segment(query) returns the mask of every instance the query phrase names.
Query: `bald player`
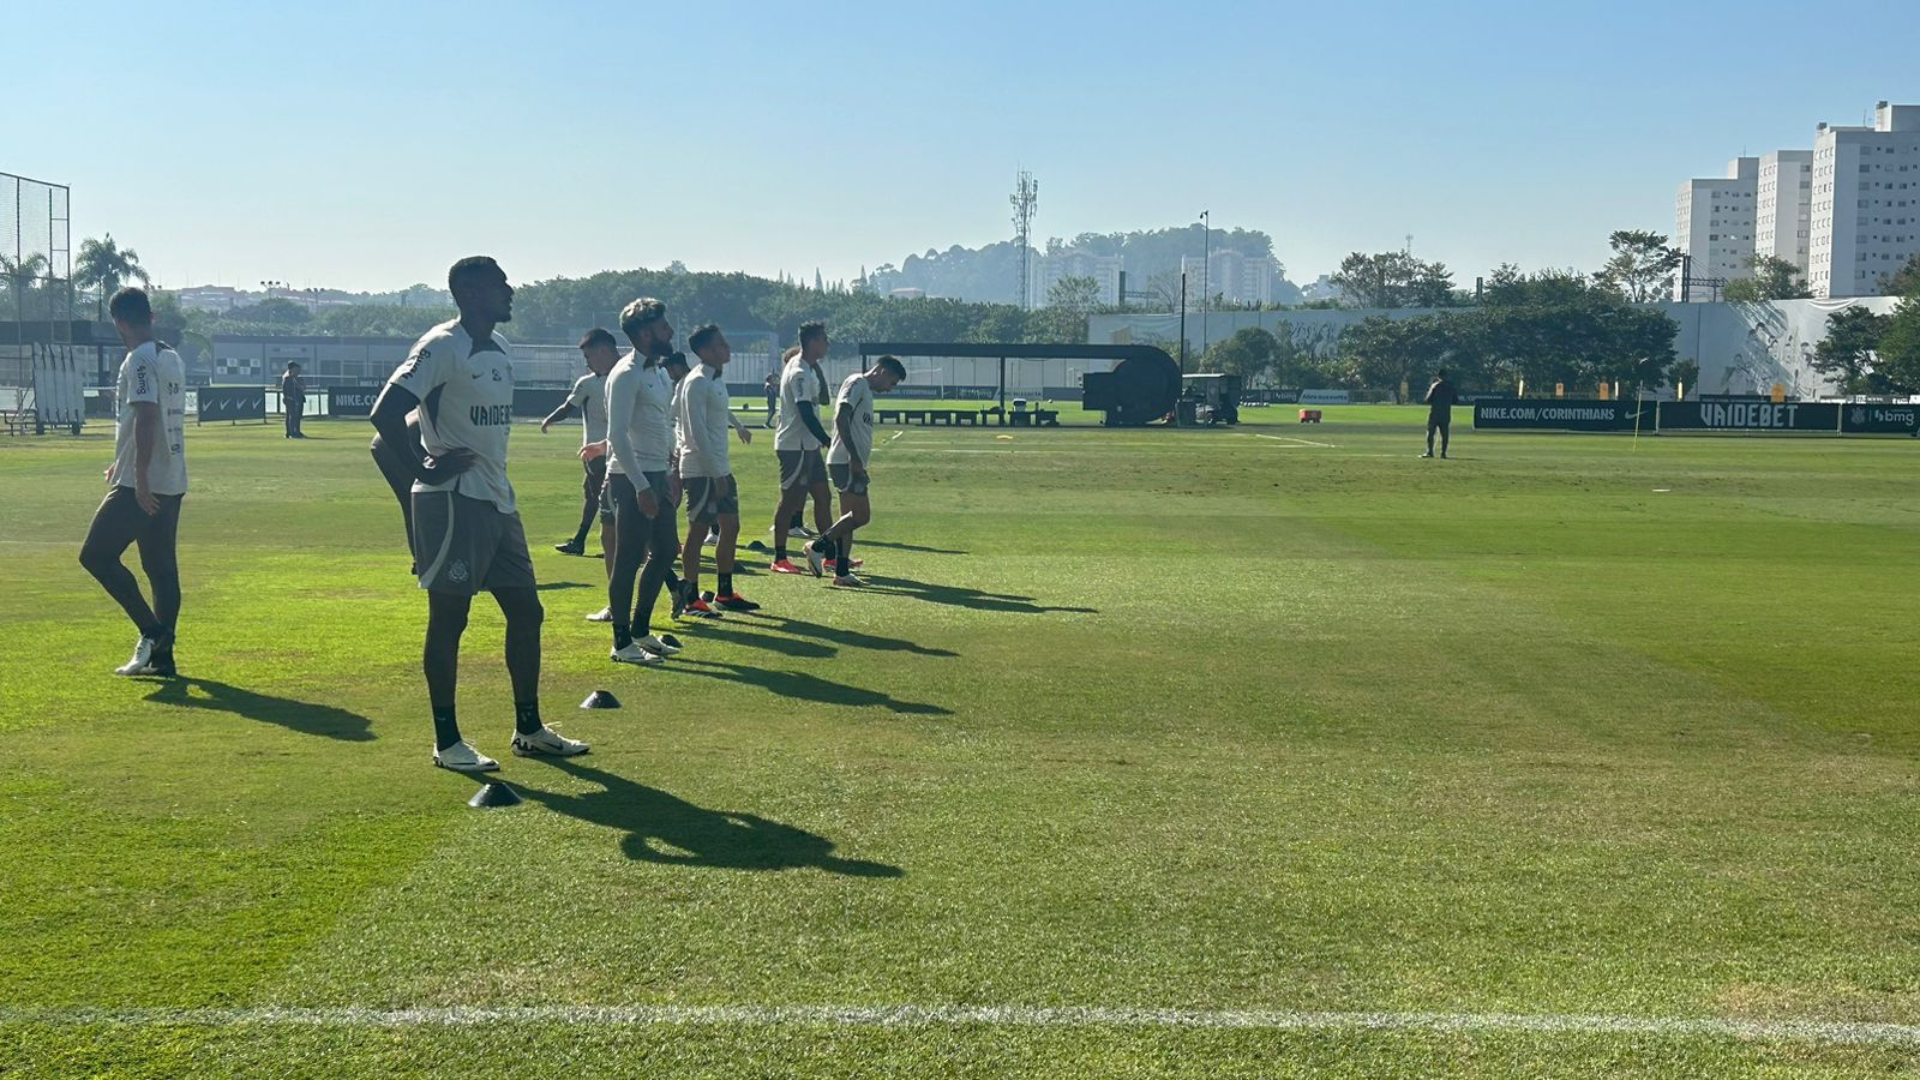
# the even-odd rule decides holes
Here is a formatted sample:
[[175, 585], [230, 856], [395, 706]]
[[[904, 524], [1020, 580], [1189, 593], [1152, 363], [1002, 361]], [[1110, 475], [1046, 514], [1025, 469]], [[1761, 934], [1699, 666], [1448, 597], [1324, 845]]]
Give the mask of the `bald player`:
[[391, 377], [374, 407], [371, 420], [387, 446], [407, 445], [407, 416], [417, 410], [424, 457], [407, 463], [415, 478], [412, 489], [414, 549], [420, 587], [427, 592], [429, 614], [423, 662], [435, 733], [434, 765], [461, 772], [492, 772], [499, 764], [463, 740], [455, 714], [459, 646], [476, 592], [491, 592], [506, 619], [506, 661], [514, 698], [514, 754], [569, 757], [588, 752], [587, 744], [561, 736], [541, 721], [538, 703], [543, 609], [507, 466], [514, 386], [509, 344], [494, 328], [510, 320], [514, 291], [494, 259], [478, 256], [459, 260], [449, 271], [449, 285], [460, 316], [427, 332]]

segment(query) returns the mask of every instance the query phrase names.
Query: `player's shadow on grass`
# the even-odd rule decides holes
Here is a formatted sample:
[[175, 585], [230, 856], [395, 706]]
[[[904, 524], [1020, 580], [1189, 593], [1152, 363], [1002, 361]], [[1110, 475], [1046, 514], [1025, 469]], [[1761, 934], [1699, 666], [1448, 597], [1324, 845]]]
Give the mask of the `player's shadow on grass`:
[[856, 547], [867, 547], [930, 554], [963, 556], [971, 553], [966, 551], [928, 547], [905, 543], [870, 540], [860, 536], [856, 541]]
[[945, 649], [924, 647], [907, 640], [880, 636], [840, 627], [835, 627], [782, 616], [769, 616], [762, 614], [751, 617], [757, 621], [770, 622], [781, 632], [827, 641], [844, 647], [883, 651], [905, 652], [923, 656], [947, 658], [958, 657], [957, 653]]
[[668, 793], [586, 765], [575, 759], [546, 759], [553, 767], [581, 780], [600, 785], [601, 790], [584, 794], [553, 792], [526, 786], [519, 787], [526, 798], [556, 813], [627, 833], [621, 842], [622, 851], [631, 859], [670, 865], [746, 870], [779, 870], [815, 868], [834, 874], [862, 877], [903, 877], [904, 870], [887, 864], [834, 856], [834, 842], [818, 835], [752, 814], [705, 809]]
[[584, 583], [565, 581], [560, 582], [541, 582], [536, 585], [536, 590], [540, 592], [589, 588], [590, 586]]
[[[274, 724], [303, 734], [322, 736], [345, 741], [372, 741], [375, 737], [370, 719], [343, 709], [262, 694], [204, 678], [191, 677], [162, 681], [144, 700], [159, 704], [229, 713], [258, 722]], [[200, 690], [204, 696], [193, 696], [189, 688]]]
[[[963, 556], [971, 554], [966, 551], [928, 547], [905, 543], [870, 540], [861, 537], [856, 542], [856, 547], [863, 548], [867, 547], [929, 554]], [[767, 553], [772, 550], [765, 540], [755, 539], [741, 542], [740, 549], [757, 553]], [[807, 542], [796, 535], [790, 538], [790, 549], [803, 549]]]
[[952, 715], [951, 710], [937, 705], [899, 700], [884, 693], [835, 682], [802, 672], [777, 670], [723, 662], [676, 659], [661, 667], [660, 671], [755, 685], [781, 697], [824, 704], [857, 707], [876, 707], [903, 714], [945, 716]]
[[930, 602], [964, 607], [981, 611], [1039, 614], [1044, 613], [1065, 613], [1098, 614], [1097, 609], [1082, 607], [1050, 606], [1038, 604], [1029, 596], [990, 593], [968, 587], [936, 585], [907, 579], [869, 575], [867, 592], [905, 596]]
[[757, 648], [799, 658], [816, 659], [830, 658], [838, 652], [832, 647], [815, 642], [767, 633], [743, 632], [741, 628], [755, 624], [730, 621], [728, 625], [714, 624], [700, 627], [700, 637], [732, 642], [750, 648]]

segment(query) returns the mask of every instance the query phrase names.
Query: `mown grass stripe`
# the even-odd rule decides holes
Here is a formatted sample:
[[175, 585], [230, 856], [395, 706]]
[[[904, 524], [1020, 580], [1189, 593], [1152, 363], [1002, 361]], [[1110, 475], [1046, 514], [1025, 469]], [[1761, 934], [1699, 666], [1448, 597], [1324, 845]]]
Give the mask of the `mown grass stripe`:
[[1239, 1030], [1344, 1030], [1464, 1034], [1596, 1034], [1888, 1046], [1920, 1046], [1920, 1025], [1836, 1021], [1650, 1017], [1604, 1015], [1413, 1012], [1326, 1012], [1271, 1010], [1192, 1010], [1108, 1007], [934, 1006], [787, 1005], [471, 1006], [382, 1009], [366, 1007], [260, 1007], [220, 1009], [0, 1008], [0, 1025], [167, 1027], [301, 1026], [359, 1028], [456, 1027], [513, 1024], [625, 1027], [674, 1025], [902, 1027], [980, 1025], [1001, 1027], [1234, 1029]]

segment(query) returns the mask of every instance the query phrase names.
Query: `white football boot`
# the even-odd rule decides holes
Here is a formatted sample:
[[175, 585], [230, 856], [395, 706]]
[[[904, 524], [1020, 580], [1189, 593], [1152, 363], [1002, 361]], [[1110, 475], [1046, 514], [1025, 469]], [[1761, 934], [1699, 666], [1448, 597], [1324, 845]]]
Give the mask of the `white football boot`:
[[115, 674], [121, 676], [132, 676], [146, 673], [151, 663], [154, 648], [156, 644], [155, 640], [143, 635], [138, 640], [133, 657], [125, 664], [113, 670]]
[[525, 757], [538, 756], [569, 757], [589, 753], [589, 745], [583, 741], [568, 739], [544, 724], [538, 731], [528, 734], [517, 733], [512, 737], [511, 750], [517, 756]]
[[630, 642], [626, 647], [611, 650], [610, 659], [616, 662], [647, 666], [660, 664], [664, 660], [658, 655], [648, 651], [637, 642]]
[[659, 657], [669, 657], [682, 651], [680, 646], [667, 642], [657, 636], [649, 635], [634, 639], [633, 644], [638, 647]]
[[433, 756], [434, 765], [456, 772], [473, 773], [496, 771], [499, 767], [498, 762], [482, 754], [462, 739], [444, 750], [436, 750]]

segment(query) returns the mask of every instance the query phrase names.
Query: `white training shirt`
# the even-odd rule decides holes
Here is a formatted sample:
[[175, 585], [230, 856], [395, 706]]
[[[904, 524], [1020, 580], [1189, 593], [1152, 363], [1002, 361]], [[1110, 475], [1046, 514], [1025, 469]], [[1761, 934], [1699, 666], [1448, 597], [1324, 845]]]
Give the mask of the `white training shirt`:
[[671, 405], [673, 447], [671, 457], [676, 473], [679, 468], [679, 463], [684, 455], [686, 442], [683, 405], [688, 375], [674, 383]]
[[821, 445], [801, 419], [798, 407], [800, 403], [814, 403], [825, 390], [821, 382], [815, 375], [811, 366], [797, 357], [788, 363], [782, 372], [779, 399], [779, 418], [776, 426], [775, 443], [776, 450], [819, 450]]
[[430, 455], [438, 457], [458, 448], [472, 451], [475, 457], [472, 467], [450, 480], [431, 485], [415, 480], [413, 492], [455, 491], [470, 498], [491, 502], [504, 514], [516, 513], [515, 495], [507, 476], [507, 454], [513, 415], [514, 383], [508, 343], [497, 331], [491, 336], [497, 350], [474, 351], [471, 337], [457, 319], [436, 326], [417, 342], [407, 360], [390, 376], [389, 383], [407, 390], [421, 401], [419, 411], [422, 442]]
[[680, 472], [683, 477], [724, 477], [730, 475], [729, 440], [732, 416], [727, 388], [721, 373], [701, 363], [681, 381], [678, 398], [678, 427], [681, 434], [680, 453]]
[[635, 477], [647, 472], [667, 471], [674, 441], [672, 414], [673, 384], [663, 366], [646, 367], [636, 353], [628, 353], [607, 376], [607, 413], [610, 472]]
[[583, 446], [606, 441], [608, 431], [605, 392], [606, 376], [589, 372], [576, 381], [567, 399], [569, 404], [581, 410], [583, 417]]
[[[856, 373], [842, 383], [836, 398], [838, 412], [832, 428], [833, 439], [826, 460], [830, 464], [851, 464], [847, 434], [851, 435], [851, 444], [863, 465], [870, 463], [873, 442], [875, 401], [870, 382], [864, 373]], [[848, 433], [843, 435], [838, 415], [848, 415]]]
[[155, 495], [183, 495], [187, 490], [187, 469], [184, 453], [185, 382], [183, 362], [175, 351], [149, 341], [128, 352], [119, 371], [116, 398], [117, 415], [115, 456], [111, 480], [117, 487], [137, 488], [137, 447], [134, 403], [141, 402], [153, 403], [160, 409], [163, 435], [148, 465], [148, 490]]

